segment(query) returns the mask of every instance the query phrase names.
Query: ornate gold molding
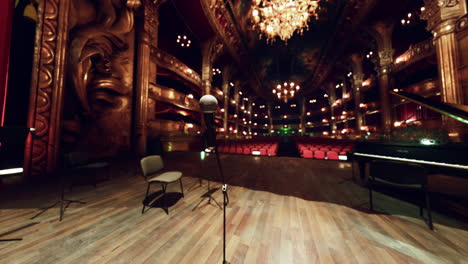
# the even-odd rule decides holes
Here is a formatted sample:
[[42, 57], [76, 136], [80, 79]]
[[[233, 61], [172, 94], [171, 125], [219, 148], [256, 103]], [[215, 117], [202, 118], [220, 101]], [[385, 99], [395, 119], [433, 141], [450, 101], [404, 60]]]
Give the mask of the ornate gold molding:
[[62, 112], [63, 102], [63, 90], [65, 74], [65, 54], [68, 37], [68, 18], [70, 6], [70, 0], [45, 0], [39, 2], [39, 21], [36, 33], [36, 38], [29, 110], [28, 126], [36, 129], [36, 134], [38, 138], [32, 141], [28, 140], [25, 152], [25, 174], [27, 177], [44, 175], [55, 170], [58, 159], [58, 154]]
[[200, 112], [199, 104], [197, 100], [186, 95], [171, 88], [159, 85], [150, 84], [150, 98], [167, 103], [172, 104], [180, 108], [186, 109], [191, 111]]
[[240, 62], [241, 58], [246, 54], [245, 50], [242, 45], [241, 38], [237, 31], [234, 23], [229, 12], [226, 8], [226, 6], [223, 0], [200, 0], [204, 11], [207, 18], [212, 27], [225, 44], [234, 59]]

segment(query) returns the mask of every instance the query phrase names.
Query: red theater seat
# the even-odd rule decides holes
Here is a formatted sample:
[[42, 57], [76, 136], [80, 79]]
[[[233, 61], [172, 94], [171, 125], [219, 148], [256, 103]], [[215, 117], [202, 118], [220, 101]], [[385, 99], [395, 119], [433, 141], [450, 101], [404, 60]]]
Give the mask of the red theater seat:
[[332, 160], [339, 160], [338, 155], [338, 153], [334, 151], [331, 151], [327, 152], [327, 159]]
[[317, 159], [325, 159], [325, 152], [321, 151], [315, 151], [314, 153], [314, 157]]
[[306, 150], [305, 150], [303, 154], [303, 157], [306, 158], [312, 159], [313, 158], [313, 154], [312, 151]]

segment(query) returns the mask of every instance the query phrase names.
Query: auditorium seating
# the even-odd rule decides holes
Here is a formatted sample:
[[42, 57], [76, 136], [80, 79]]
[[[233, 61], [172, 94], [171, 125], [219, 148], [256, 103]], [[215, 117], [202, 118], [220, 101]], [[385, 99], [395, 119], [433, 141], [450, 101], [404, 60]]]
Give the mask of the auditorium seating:
[[220, 143], [217, 150], [221, 153], [225, 153], [247, 155], [273, 156], [277, 156], [278, 145], [279, 139], [277, 138], [255, 138], [253, 139], [236, 141], [232, 141], [225, 143]]
[[328, 138], [308, 137], [296, 137], [292, 139], [296, 142], [297, 149], [303, 158], [314, 159], [340, 160], [340, 156], [346, 156], [348, 152], [352, 150], [353, 146], [353, 142], [345, 140], [341, 140]]

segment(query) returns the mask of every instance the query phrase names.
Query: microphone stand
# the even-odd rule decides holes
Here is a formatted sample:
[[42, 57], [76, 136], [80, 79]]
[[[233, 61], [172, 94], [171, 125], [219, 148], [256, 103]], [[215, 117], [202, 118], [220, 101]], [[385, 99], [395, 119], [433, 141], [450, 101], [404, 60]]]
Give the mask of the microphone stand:
[[217, 144], [215, 142], [214, 146], [217, 163], [220, 176], [221, 176], [222, 183], [223, 203], [223, 264], [229, 264], [229, 263], [226, 259], [226, 208], [229, 203], [228, 188], [227, 183], [226, 185], [225, 179], [220, 160], [219, 153], [217, 148]]
[[[221, 162], [216, 141], [216, 131], [215, 129], [211, 127], [207, 127], [206, 136], [207, 142], [210, 142], [206, 145], [211, 145], [215, 153], [216, 163], [217, 161], [218, 172], [220, 176], [222, 184], [223, 202], [223, 260], [222, 264], [229, 264], [229, 263], [226, 259], [226, 208], [229, 203], [228, 188], [225, 178], [224, 173], [222, 169]], [[211, 136], [213, 138], [212, 142], [207, 138]]]
[[227, 186], [222, 168], [218, 150], [216, 142], [216, 131], [215, 118], [214, 114], [218, 106], [217, 100], [214, 96], [210, 95], [204, 95], [200, 100], [200, 106], [203, 113], [204, 113], [206, 129], [205, 134], [205, 138], [207, 143], [207, 147], [211, 147], [215, 152], [219, 174], [222, 182], [223, 204], [223, 264], [230, 264], [226, 259], [226, 208], [229, 202], [229, 199], [227, 190]]
[[[84, 202], [76, 200], [65, 199], [65, 185], [64, 181], [63, 176], [64, 171], [59, 171], [58, 175], [59, 177], [59, 182], [60, 196], [58, 200], [54, 203], [44, 208], [40, 208], [41, 211], [29, 219], [31, 219], [32, 220], [41, 215], [50, 209], [56, 207], [54, 206], [60, 205], [59, 220], [61, 223], [65, 211], [71, 203], [86, 204], [86, 202]], [[51, 147], [55, 150], [57, 150], [56, 146], [52, 145], [53, 144], [49, 144], [47, 145]], [[31, 133], [33, 138], [33, 139], [37, 139], [37, 135], [35, 133]], [[68, 203], [65, 205], [63, 204]]]

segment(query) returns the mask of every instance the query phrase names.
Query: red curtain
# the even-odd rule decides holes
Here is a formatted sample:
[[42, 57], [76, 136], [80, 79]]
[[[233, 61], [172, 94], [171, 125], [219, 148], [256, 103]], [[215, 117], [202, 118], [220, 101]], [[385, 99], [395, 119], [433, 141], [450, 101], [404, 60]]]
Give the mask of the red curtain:
[[3, 126], [4, 122], [5, 108], [7, 92], [8, 82], [8, 74], [10, 51], [11, 33], [13, 13], [14, 9], [14, 0], [1, 0], [0, 3], [0, 126]]

